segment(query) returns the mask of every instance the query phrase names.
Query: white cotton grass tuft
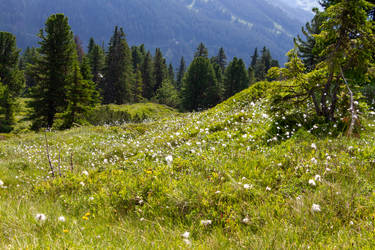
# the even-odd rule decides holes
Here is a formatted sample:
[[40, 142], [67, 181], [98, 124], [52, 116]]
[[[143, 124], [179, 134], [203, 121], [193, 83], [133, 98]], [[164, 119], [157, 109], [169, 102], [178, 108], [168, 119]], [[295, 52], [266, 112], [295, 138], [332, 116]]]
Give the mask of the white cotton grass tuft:
[[45, 221], [47, 218], [45, 214], [39, 213], [37, 215], [36, 213], [35, 219], [38, 221]]
[[315, 159], [317, 158], [312, 158], [311, 161], [313, 164], [317, 164], [319, 162]]
[[316, 204], [313, 204], [312, 207], [312, 211], [315, 212], [321, 212], [321, 208], [320, 205]]
[[202, 225], [207, 226], [212, 224], [212, 220], [201, 220], [200, 223]]
[[322, 181], [322, 177], [319, 175], [315, 175], [315, 180], [321, 182]]
[[308, 183], [312, 186], [316, 186], [316, 182], [312, 179], [310, 179]]
[[250, 220], [247, 216], [243, 219], [242, 218], [242, 222], [245, 224], [247, 224], [251, 221]]
[[191, 245], [191, 241], [190, 240], [185, 238], [185, 239], [182, 240], [186, 243], [184, 244], [187, 244], [189, 247]]
[[315, 143], [312, 143], [311, 146], [312, 149], [317, 150], [317, 147]]
[[172, 155], [168, 155], [165, 159], [166, 160], [168, 165], [171, 165], [173, 161], [173, 159]]
[[60, 216], [59, 218], [58, 216], [58, 221], [61, 222], [65, 222], [66, 220], [64, 216]]
[[84, 170], [83, 172], [82, 170], [82, 175], [88, 176], [89, 175], [88, 171]]
[[186, 239], [190, 237], [190, 232], [186, 232], [188, 231], [184, 232], [181, 236], [184, 238], [186, 238]]
[[0, 186], [3, 186], [4, 184], [4, 183], [1, 179], [0, 181]]
[[266, 191], [271, 191], [271, 188], [267, 186], [266, 189]]
[[252, 188], [252, 185], [246, 184], [245, 183], [243, 187], [245, 188], [243, 189], [248, 189]]

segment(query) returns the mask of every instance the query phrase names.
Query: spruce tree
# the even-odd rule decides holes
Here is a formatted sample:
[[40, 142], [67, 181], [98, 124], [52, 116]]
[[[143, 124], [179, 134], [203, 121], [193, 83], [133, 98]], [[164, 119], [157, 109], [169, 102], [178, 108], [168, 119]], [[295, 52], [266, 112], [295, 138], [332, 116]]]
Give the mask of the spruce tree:
[[258, 50], [259, 49], [255, 48], [253, 56], [251, 56], [251, 60], [250, 67], [253, 69], [255, 69], [256, 63], [257, 65], [258, 57]]
[[83, 58], [85, 55], [84, 50], [82, 46], [82, 42], [79, 37], [80, 36], [76, 35], [74, 36], [74, 40], [76, 47], [77, 54], [78, 58], [78, 61], [81, 63], [83, 59]]
[[97, 44], [93, 43], [92, 48], [89, 52], [87, 56], [88, 57], [91, 68], [91, 73], [93, 77], [92, 80], [97, 84], [95, 85], [99, 86], [103, 78], [104, 69], [105, 65], [105, 54], [102, 48], [102, 47]]
[[144, 58], [144, 56], [140, 48], [136, 46], [132, 46], [131, 48], [132, 54], [132, 60], [134, 73], [138, 73], [137, 72], [141, 66], [143, 62]]
[[185, 76], [183, 81], [182, 100], [184, 109], [189, 111], [206, 109], [211, 107], [215, 105], [220, 101], [219, 90], [214, 70], [211, 63], [209, 59], [205, 57], [196, 57], [190, 65], [188, 70]]
[[0, 132], [9, 132], [9, 131], [14, 123], [14, 115], [15, 109], [16, 99], [19, 95], [24, 85], [24, 81], [23, 72], [19, 70], [18, 65], [19, 55], [19, 51], [16, 46], [16, 38], [12, 34], [5, 32], [0, 32], [0, 90]]
[[227, 63], [227, 58], [225, 54], [224, 49], [221, 47], [219, 50], [218, 54], [216, 58], [217, 58], [217, 63], [220, 67], [223, 74], [225, 71], [225, 70]]
[[130, 49], [125, 38], [125, 34], [122, 28], [119, 28], [116, 26], [112, 37], [109, 44], [109, 49], [108, 54], [106, 58], [106, 62], [102, 87], [104, 102], [106, 104], [112, 103], [117, 104], [121, 104], [128, 103], [132, 102], [133, 93], [132, 95], [133, 71], [132, 64], [131, 53]]
[[155, 96], [155, 99], [158, 103], [167, 105], [171, 107], [177, 108], [180, 104], [180, 100], [177, 89], [175, 87], [171, 82], [169, 79], [165, 79], [162, 84], [161, 88], [158, 89]]
[[155, 52], [154, 61], [154, 80], [155, 78], [154, 92], [155, 92], [160, 88], [163, 81], [165, 79], [168, 77], [168, 71], [165, 60], [163, 57], [161, 50], [158, 47]]
[[208, 58], [208, 51], [205, 45], [201, 42], [198, 46], [195, 53], [194, 57], [196, 58], [199, 57], [203, 57]]
[[43, 127], [52, 127], [56, 114], [64, 112], [67, 106], [66, 97], [66, 88], [69, 83], [68, 77], [73, 68], [73, 64], [76, 57], [76, 50], [72, 32], [68, 22], [68, 18], [61, 14], [54, 14], [47, 19], [44, 30], [40, 30], [39, 37], [42, 40], [38, 43], [42, 46], [38, 50], [40, 56], [34, 68], [33, 66], [34, 73], [37, 77], [37, 83], [32, 92], [33, 100], [31, 103], [33, 110], [31, 117], [33, 121], [33, 128], [36, 129]]
[[36, 47], [27, 47], [20, 59], [19, 66], [20, 70], [24, 71], [26, 87], [26, 91], [27, 90], [32, 87], [35, 86], [36, 82], [35, 76], [33, 75], [32, 68], [36, 63], [38, 59], [39, 55]]
[[186, 64], [184, 58], [185, 57], [181, 57], [181, 59], [179, 69], [177, 74], [177, 78], [176, 85], [178, 90], [180, 90], [182, 85], [182, 80], [186, 71]]
[[135, 103], [138, 103], [143, 101], [143, 83], [142, 74], [140, 70], [139, 69], [136, 73], [136, 75], [134, 85], [133, 93], [134, 95], [133, 99]]
[[245, 65], [242, 59], [238, 59], [234, 57], [233, 61], [229, 63], [225, 73], [224, 88], [224, 98], [228, 98], [241, 91], [249, 86], [249, 80]]
[[93, 37], [91, 37], [89, 41], [88, 50], [88, 54], [91, 54], [93, 49], [96, 44]]
[[69, 83], [66, 87], [66, 96], [68, 104], [66, 111], [62, 114], [63, 122], [61, 128], [65, 129], [73, 126], [73, 124], [85, 124], [84, 116], [99, 102], [98, 97], [98, 93], [94, 82], [90, 80], [85, 80], [80, 71], [80, 68], [77, 60], [73, 66], [72, 72], [69, 76]]
[[175, 86], [175, 74], [174, 69], [172, 64], [169, 64], [168, 71], [168, 77], [173, 85]]
[[154, 88], [155, 84], [154, 71], [153, 59], [150, 52], [149, 51], [146, 55], [141, 68], [141, 72], [143, 81], [143, 97], [147, 99], [151, 99], [154, 95]]

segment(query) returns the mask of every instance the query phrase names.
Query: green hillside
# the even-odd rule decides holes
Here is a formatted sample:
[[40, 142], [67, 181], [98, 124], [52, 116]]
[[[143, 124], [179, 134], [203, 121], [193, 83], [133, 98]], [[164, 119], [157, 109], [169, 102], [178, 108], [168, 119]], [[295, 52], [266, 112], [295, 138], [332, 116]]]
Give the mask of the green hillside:
[[272, 85], [260, 82], [212, 109], [201, 113], [172, 114], [147, 122], [81, 127], [61, 132], [47, 132], [47, 136], [54, 179], [47, 159], [45, 133], [27, 133], [0, 138], [0, 208], [0, 248], [19, 249], [63, 248], [74, 249], [147, 249], [151, 248], [170, 249], [191, 247], [195, 249], [232, 249], [337, 248], [374, 248], [375, 174], [373, 168], [375, 164], [374, 117], [363, 118], [363, 130], [357, 138], [323, 136], [303, 128], [289, 131], [284, 141], [276, 140], [268, 110], [268, 91], [272, 91]]

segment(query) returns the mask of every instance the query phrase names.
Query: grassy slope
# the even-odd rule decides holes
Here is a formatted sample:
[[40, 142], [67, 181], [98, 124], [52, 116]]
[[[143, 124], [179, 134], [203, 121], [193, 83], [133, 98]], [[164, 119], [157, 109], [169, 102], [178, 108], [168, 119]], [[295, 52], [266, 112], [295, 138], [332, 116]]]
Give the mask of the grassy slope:
[[[53, 165], [58, 166], [58, 152], [61, 151], [62, 178], [53, 179], [49, 176], [43, 134], [27, 134], [0, 141], [0, 180], [4, 181], [6, 188], [0, 189], [0, 248], [36, 248], [43, 247], [65, 248], [184, 248], [188, 245], [183, 240], [182, 233], [189, 231], [192, 248], [305, 248], [309, 246], [316, 248], [373, 248], [375, 199], [375, 147], [373, 121], [366, 125], [368, 129], [358, 138], [317, 138], [307, 132], [299, 131], [289, 140], [267, 146], [268, 130], [271, 122], [264, 111], [265, 101], [257, 101], [263, 92], [262, 88], [253, 87], [206, 112], [174, 116], [149, 123], [131, 124], [119, 126], [85, 127], [48, 134]], [[47, 221], [41, 222], [34, 218], [37, 213], [47, 214]], [[321, 176], [314, 187], [307, 182], [317, 175]], [[321, 212], [312, 212], [312, 204], [320, 204]], [[71, 174], [70, 152], [73, 152], [74, 170]], [[212, 220], [212, 224], [207, 226], [201, 225], [201, 220]], [[65, 215], [66, 223], [58, 222], [57, 217]], [[173, 155], [173, 162], [169, 165], [165, 158]], [[311, 147], [312, 143], [316, 143], [316, 150]], [[88, 176], [81, 172], [87, 170]]]

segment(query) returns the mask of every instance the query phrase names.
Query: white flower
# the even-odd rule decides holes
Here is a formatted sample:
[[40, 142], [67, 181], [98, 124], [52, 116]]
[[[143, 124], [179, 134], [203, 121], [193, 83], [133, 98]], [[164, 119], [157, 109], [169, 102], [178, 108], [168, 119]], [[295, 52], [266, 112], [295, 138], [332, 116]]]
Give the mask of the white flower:
[[351, 220], [349, 224], [351, 225], [354, 225], [354, 222], [352, 221]]
[[89, 197], [90, 202], [91, 201], [94, 200], [94, 197], [90, 196], [92, 197]]
[[352, 150], [353, 148], [353, 146], [349, 146], [348, 149], [348, 150]]
[[59, 218], [58, 216], [58, 221], [61, 222], [65, 222], [66, 220], [64, 216], [60, 216]]
[[166, 160], [168, 165], [170, 165], [173, 161], [173, 157], [170, 155], [169, 155], [164, 159]]
[[142, 218], [140, 218], [140, 221], [144, 221], [145, 220], [142, 216]]
[[104, 164], [108, 164], [108, 160], [106, 159], [104, 159]]
[[266, 189], [266, 191], [271, 191], [271, 188], [267, 186]]
[[222, 192], [220, 191], [216, 191], [215, 194], [220, 194]]
[[84, 170], [83, 172], [82, 170], [82, 174], [88, 176], [89, 175], [88, 171]]
[[315, 175], [315, 180], [321, 182], [322, 179], [320, 175]]
[[317, 150], [317, 147], [315, 143], [312, 143], [311, 145], [311, 149], [312, 148], [315, 150]]
[[183, 239], [183, 240], [186, 244], [190, 246], [191, 245], [191, 241], [188, 239]]
[[189, 238], [190, 234], [190, 232], [187, 232], [187, 231], [183, 233], [182, 236], [184, 238]]
[[85, 183], [81, 181], [80, 184], [82, 187], [85, 186]]
[[207, 226], [211, 224], [212, 224], [212, 220], [201, 220], [200, 223], [202, 225]]
[[317, 164], [317, 160], [314, 158], [312, 158], [311, 161], [313, 164]]
[[248, 189], [252, 188], [252, 185], [246, 184], [245, 183], [243, 187], [246, 189]]
[[36, 214], [35, 219], [39, 221], [45, 221], [47, 217], [46, 216], [45, 214]]
[[316, 184], [314, 180], [312, 179], [310, 179], [308, 183], [313, 186], [316, 186]]
[[246, 224], [250, 222], [250, 219], [247, 217], [246, 217], [241, 221]]
[[321, 209], [320, 205], [316, 204], [313, 204], [312, 207], [312, 211], [315, 212], [320, 212], [321, 210]]
[[1, 179], [0, 181], [0, 186], [3, 186], [4, 184], [4, 183]]

